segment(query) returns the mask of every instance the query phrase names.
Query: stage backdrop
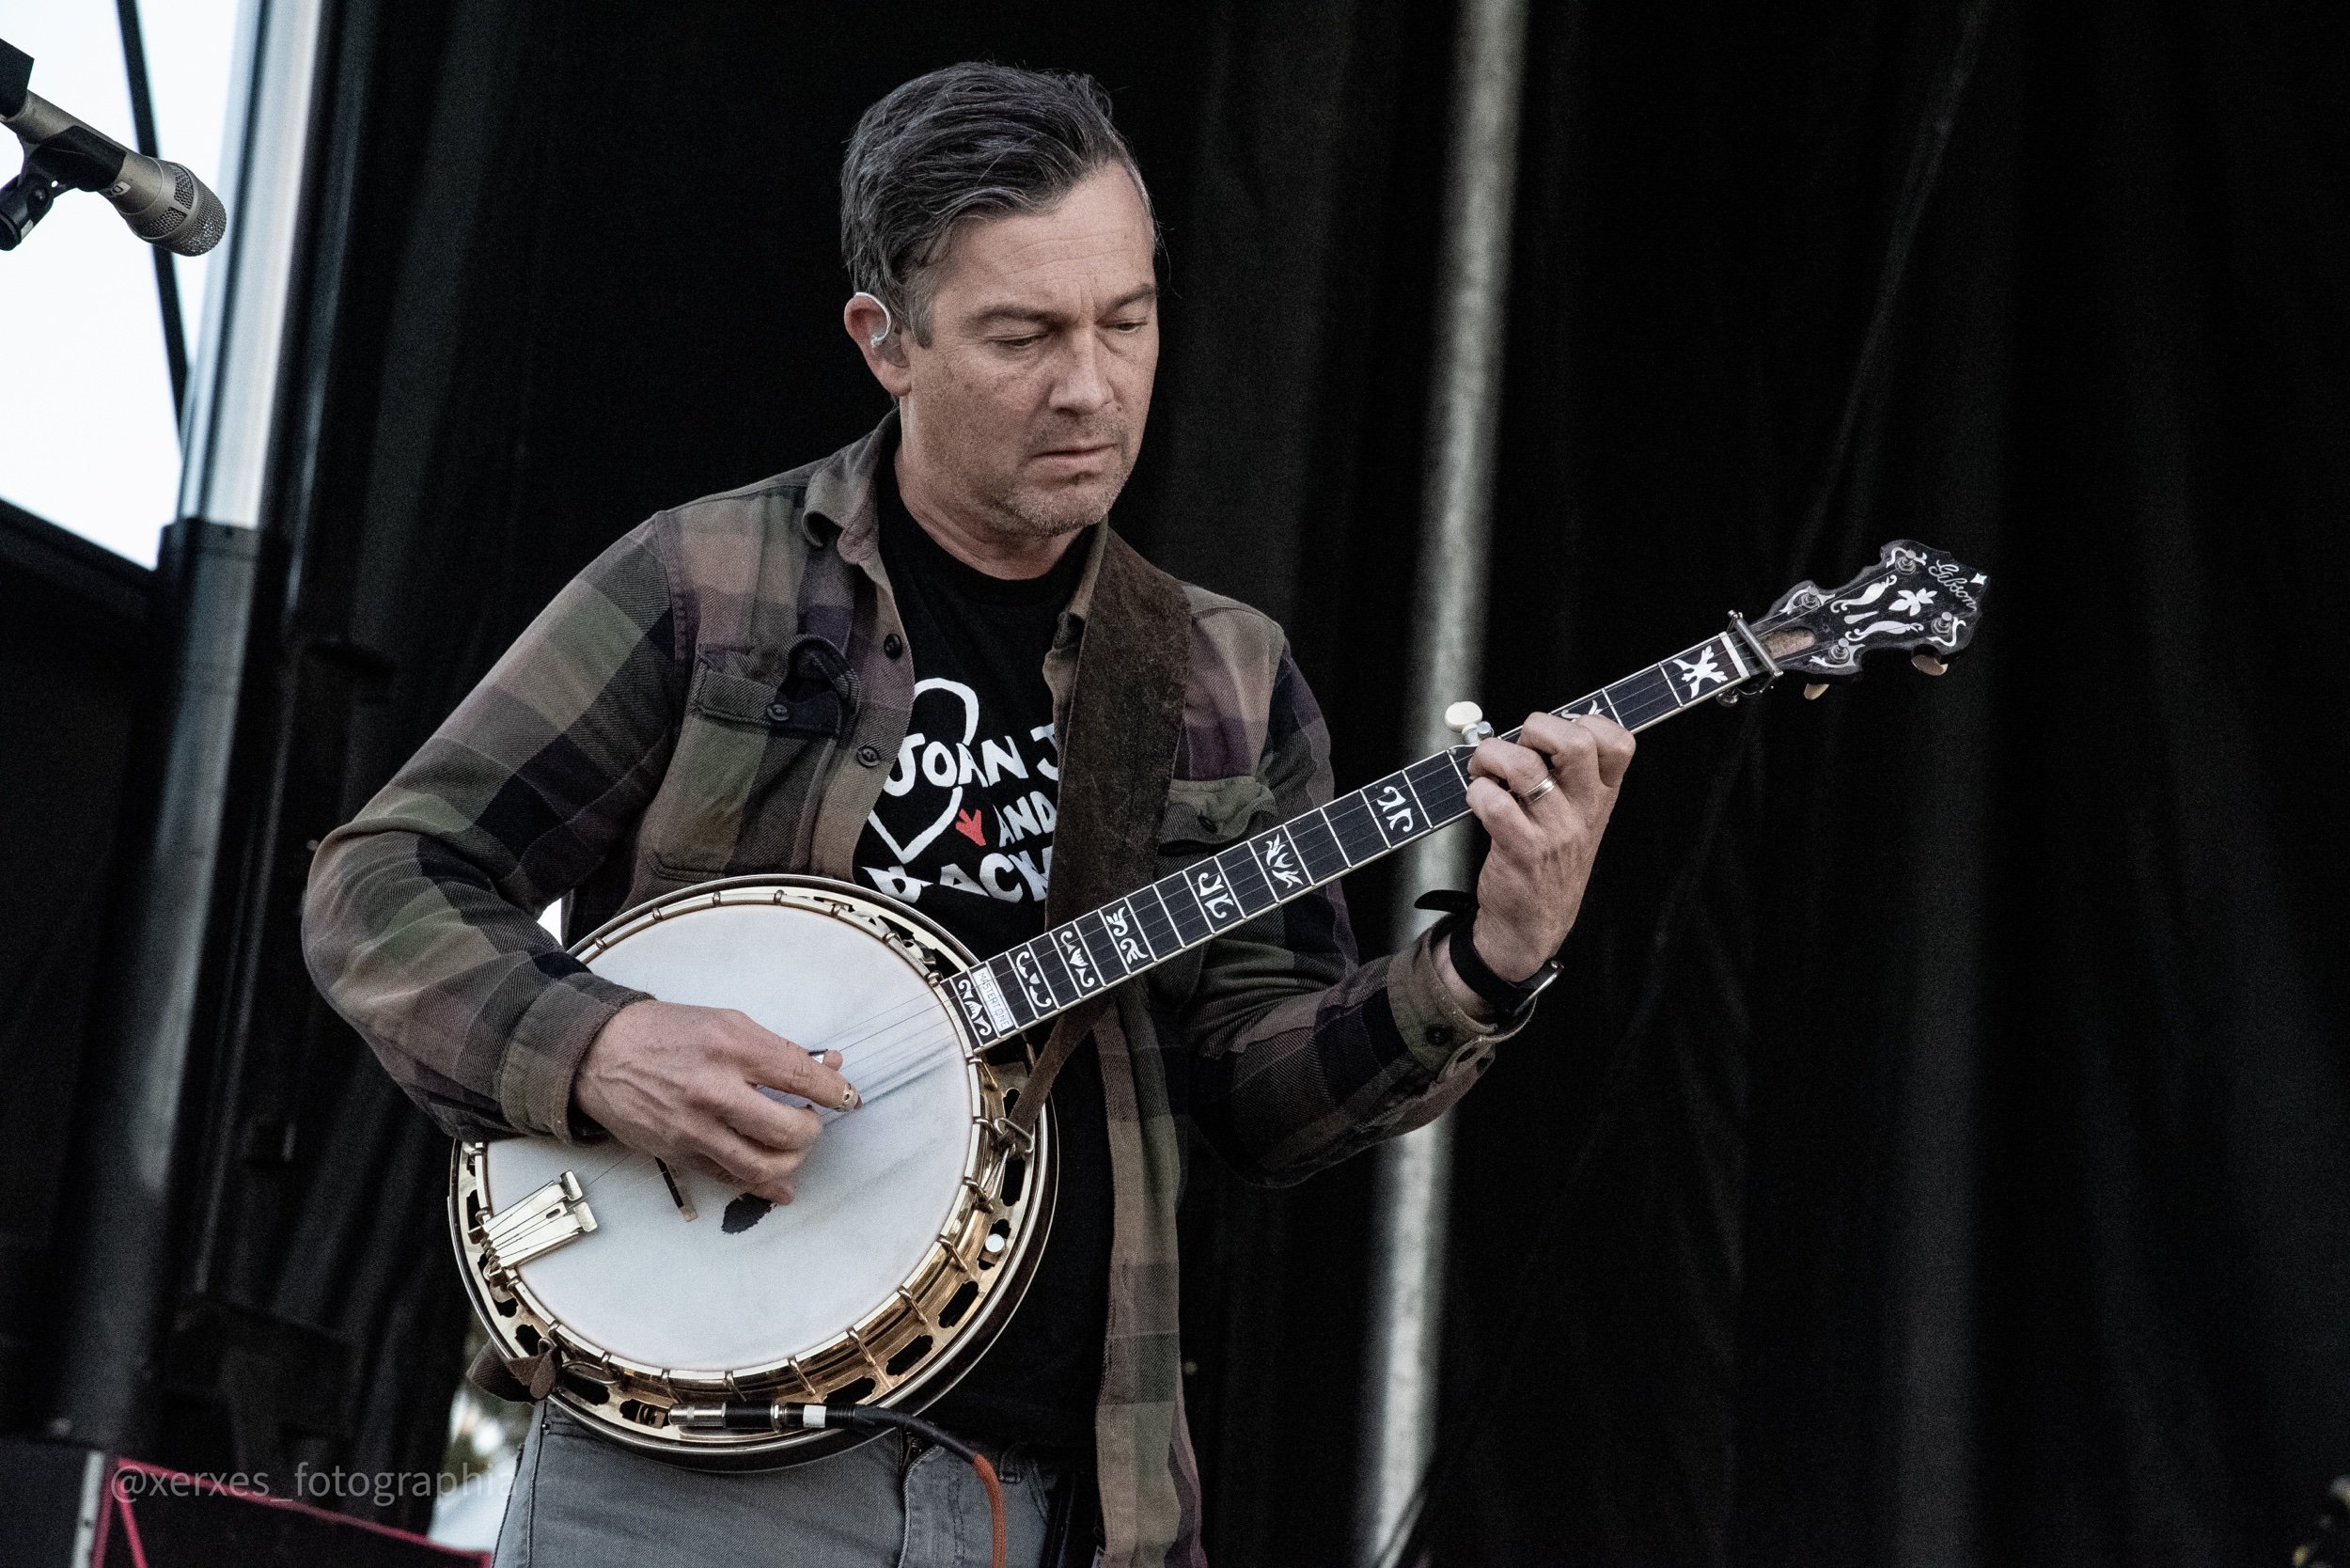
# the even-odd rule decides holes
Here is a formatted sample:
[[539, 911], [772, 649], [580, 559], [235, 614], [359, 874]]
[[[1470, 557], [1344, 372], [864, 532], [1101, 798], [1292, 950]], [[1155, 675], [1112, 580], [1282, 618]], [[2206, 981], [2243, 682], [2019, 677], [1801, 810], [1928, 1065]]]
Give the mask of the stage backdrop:
[[[1443, 1478], [1426, 1531], [1438, 1563], [2280, 1563], [2326, 1477], [2350, 1466], [2350, 1093], [2344, 1092], [2343, 742], [2332, 698], [2345, 473], [2342, 23], [2214, 4], [1880, 8], [1849, 1], [1794, 19], [1731, 6], [1534, 8], [1485, 689], [1494, 714], [1554, 703], [1690, 641], [1805, 575], [1841, 580], [1895, 535], [1930, 540], [1994, 573], [1980, 651], [1940, 683], [1898, 666], [1854, 691], [1704, 712], [1644, 741], [1562, 981], [1459, 1116]], [[346, 1346], [343, 1387], [290, 1443], [376, 1468], [433, 1453], [462, 1325], [435, 1206], [443, 1144], [307, 993], [292, 941], [304, 848], [371, 792], [572, 571], [650, 510], [790, 468], [860, 433], [884, 406], [837, 324], [836, 165], [857, 111], [906, 75], [967, 55], [1092, 71], [1113, 90], [1167, 227], [1167, 355], [1150, 442], [1120, 524], [1164, 564], [1281, 616], [1333, 721], [1342, 782], [1393, 766], [1418, 497], [1449, 17], [1400, 0], [1068, 6], [460, 4], [346, 4], [336, 35], [333, 146], [301, 370], [313, 430], [282, 491], [289, 594], [258, 770], [282, 814], [256, 856], [244, 1067], [211, 1087], [218, 1127], [278, 1114], [308, 1129], [295, 1166], [239, 1167], [207, 1199], [212, 1291]], [[1189, 1201], [1183, 1301], [1213, 1550], [1227, 1564], [1338, 1560], [1351, 1503], [1370, 1185], [1359, 1163], [1277, 1195], [1240, 1189], [1203, 1161]], [[226, 1421], [189, 1395], [164, 1458], [225, 1465]], [[1897, 296], [1877, 312], [1905, 193], [1927, 201]], [[1373, 943], [1389, 891], [1373, 876], [1354, 890]], [[1952, 125], [1939, 165], [1917, 154], [1937, 105]]]

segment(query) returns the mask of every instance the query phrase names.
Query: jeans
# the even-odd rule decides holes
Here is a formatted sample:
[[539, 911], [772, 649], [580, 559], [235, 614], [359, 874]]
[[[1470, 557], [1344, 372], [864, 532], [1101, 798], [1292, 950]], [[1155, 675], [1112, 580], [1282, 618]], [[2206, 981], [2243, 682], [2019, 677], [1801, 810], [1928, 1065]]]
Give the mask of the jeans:
[[[666, 1564], [777, 1568], [988, 1568], [991, 1547], [990, 1513], [984, 1490], [968, 1462], [890, 1432], [848, 1450], [782, 1469], [742, 1474], [686, 1469], [602, 1440], [551, 1400], [540, 1406], [524, 1448], [497, 1544], [494, 1568], [660, 1568]], [[1033, 1568], [1041, 1561], [1051, 1494], [1063, 1472], [1015, 1448], [997, 1457], [1008, 1529], [1007, 1567]]]

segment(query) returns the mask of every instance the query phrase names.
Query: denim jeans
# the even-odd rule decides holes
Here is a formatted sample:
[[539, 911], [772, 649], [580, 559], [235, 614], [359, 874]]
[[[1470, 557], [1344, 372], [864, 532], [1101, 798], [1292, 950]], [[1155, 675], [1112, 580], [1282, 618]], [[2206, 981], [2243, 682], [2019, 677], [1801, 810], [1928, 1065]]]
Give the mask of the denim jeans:
[[[969, 1464], [950, 1453], [887, 1433], [852, 1450], [779, 1470], [740, 1474], [685, 1469], [605, 1442], [550, 1400], [541, 1403], [525, 1445], [495, 1552], [495, 1568], [661, 1568], [667, 1564], [770, 1568], [987, 1568], [992, 1546], [986, 1493]], [[996, 1460], [1005, 1497], [1009, 1565], [1034, 1568], [1042, 1553], [1049, 1501], [1060, 1470], [1013, 1448]]]

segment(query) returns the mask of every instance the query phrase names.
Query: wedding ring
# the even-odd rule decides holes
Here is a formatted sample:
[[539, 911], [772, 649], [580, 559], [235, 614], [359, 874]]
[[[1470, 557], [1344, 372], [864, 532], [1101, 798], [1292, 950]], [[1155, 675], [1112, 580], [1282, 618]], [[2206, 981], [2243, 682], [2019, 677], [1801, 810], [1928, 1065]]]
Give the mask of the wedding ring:
[[1522, 806], [1528, 807], [1544, 795], [1557, 788], [1555, 777], [1546, 776], [1537, 787], [1517, 796]]

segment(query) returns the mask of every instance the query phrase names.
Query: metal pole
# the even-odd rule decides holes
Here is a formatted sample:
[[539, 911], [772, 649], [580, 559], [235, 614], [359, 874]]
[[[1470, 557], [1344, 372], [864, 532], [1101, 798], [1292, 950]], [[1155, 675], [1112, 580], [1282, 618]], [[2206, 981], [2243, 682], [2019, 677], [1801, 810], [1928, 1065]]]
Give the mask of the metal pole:
[[239, 80], [231, 95], [223, 197], [233, 197], [229, 233], [208, 287], [197, 369], [184, 431], [180, 516], [252, 527], [261, 522], [299, 235], [325, 0], [245, 0], [241, 16]]
[[[1480, 680], [1490, 551], [1490, 519], [1527, 25], [1526, 0], [1464, 0], [1458, 24], [1431, 400], [1431, 462], [1426, 487], [1406, 710], [1415, 751], [1432, 751], [1455, 739], [1440, 723], [1444, 706], [1475, 696]], [[1374, 1188], [1375, 1231], [1365, 1435], [1357, 1492], [1355, 1561], [1363, 1568], [1383, 1568], [1429, 1466], [1437, 1404], [1451, 1141], [1449, 1119], [1380, 1146]], [[1411, 902], [1429, 886], [1467, 886], [1471, 840], [1459, 832], [1418, 839], [1402, 855], [1395, 928], [1400, 937], [1415, 934], [1428, 918]]]
[[63, 1240], [67, 1280], [49, 1435], [116, 1451], [141, 1452], [152, 1438], [161, 1346], [175, 1287], [175, 1177], [187, 1168], [182, 1109], [230, 813], [230, 764], [258, 582], [263, 510], [315, 86], [323, 0], [247, 0], [242, 17], [222, 184], [230, 223], [208, 294], [204, 335], [183, 424], [180, 519], [165, 529], [157, 581], [163, 688], [141, 773], [127, 798], [120, 870], [100, 968], [111, 978], [88, 1038]]
[[[118, 0], [117, 8], [138, 152], [152, 159], [160, 156], [137, 0]], [[188, 371], [187, 347], [172, 252], [158, 244], [152, 249], [164, 340], [176, 419], [185, 416]]]

